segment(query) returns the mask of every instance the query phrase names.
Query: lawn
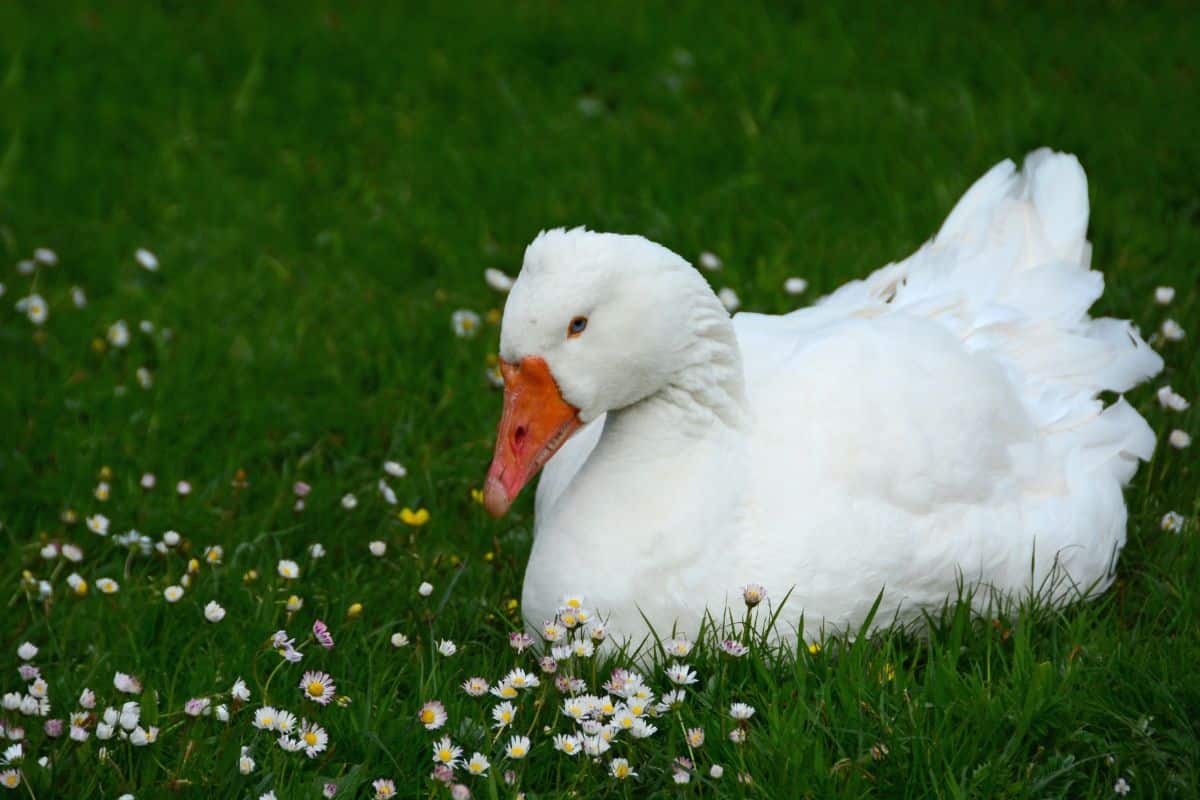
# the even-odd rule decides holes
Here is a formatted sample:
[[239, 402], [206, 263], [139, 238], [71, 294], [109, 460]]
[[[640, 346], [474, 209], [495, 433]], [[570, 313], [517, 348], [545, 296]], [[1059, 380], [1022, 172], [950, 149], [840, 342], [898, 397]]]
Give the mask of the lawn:
[[[476, 797], [1109, 797], [1200, 797], [1200, 499], [1195, 451], [1167, 446], [1173, 428], [1200, 435], [1196, 412], [1160, 408], [1158, 386], [1200, 400], [1200, 193], [1199, 16], [1186, 3], [1153, 10], [1112, 2], [1082, 14], [996, 2], [947, 18], [919, 1], [876, 12], [831, 3], [766, 9], [738, 3], [653, 5], [616, 1], [597, 14], [569, 3], [281, 4], [269, 14], [240, 3], [34, 3], [0, 5], [0, 583], [0, 686], [6, 735], [23, 735], [16, 797], [290, 798], [383, 796], [373, 781], [393, 780], [397, 797], [450, 797], [451, 786], [431, 777], [434, 740], [443, 736], [491, 761], [484, 777], [459, 766], [453, 779]], [[571, 656], [545, 675], [537, 651], [510, 648], [533, 519], [532, 491], [496, 522], [473, 499], [488, 465], [501, 397], [488, 380], [504, 297], [483, 281], [485, 267], [516, 274], [525, 244], [542, 228], [577, 224], [650, 236], [692, 260], [709, 250], [724, 261], [713, 286], [735, 288], [745, 309], [780, 313], [910, 252], [934, 232], [958, 195], [991, 164], [1044, 144], [1078, 154], [1091, 179], [1093, 260], [1108, 284], [1095, 313], [1134, 319], [1148, 336], [1171, 317], [1187, 332], [1183, 341], [1152, 340], [1168, 363], [1162, 376], [1128, 396], [1160, 434], [1160, 449], [1129, 486], [1130, 530], [1116, 585], [1096, 602], [1056, 611], [1029, 604], [973, 619], [960, 604], [933, 621], [927, 638], [896, 630], [780, 653], [754, 640], [741, 658], [701, 641], [686, 659], [699, 678], [644, 738], [622, 737], [600, 759], [555, 751], [552, 736], [569, 729], [556, 679], [573, 675], [596, 694], [620, 660]], [[319, 753], [287, 752], [253, 722], [264, 704], [319, 724], [329, 739]], [[460, 685], [474, 675], [495, 683], [516, 666], [541, 676], [541, 686], [518, 690], [511, 728], [492, 730], [495, 696], [471, 697]], [[330, 674], [337, 696], [322, 706], [299, 688], [307, 670]], [[477, 336], [456, 337], [450, 318], [460, 308], [480, 314]], [[417, 712], [436, 699], [449, 721], [428, 731]], [[49, 308], [40, 325], [17, 302], [36, 292]], [[656, 698], [672, 688], [660, 664], [645, 673]], [[282, 629], [304, 659], [292, 664], [271, 641]], [[531, 737], [526, 758], [504, 754], [512, 734]], [[788, 275], [810, 282], [799, 299], [781, 290]], [[328, 625], [334, 647], [314, 641], [314, 621]], [[734, 701], [757, 709], [748, 721], [731, 718]], [[1168, 511], [1184, 516], [1182, 532], [1162, 529]], [[1155, 303], [1155, 286], [1176, 287], [1170, 305]], [[623, 757], [636, 775], [614, 776]], [[230, 695], [240, 677], [250, 699]]]

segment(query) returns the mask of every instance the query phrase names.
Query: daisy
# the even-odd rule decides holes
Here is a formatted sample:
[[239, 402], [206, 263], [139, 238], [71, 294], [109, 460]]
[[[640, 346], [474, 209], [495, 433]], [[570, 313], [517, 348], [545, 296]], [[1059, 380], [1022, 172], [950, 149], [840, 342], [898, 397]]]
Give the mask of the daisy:
[[588, 736], [582, 738], [583, 749], [585, 754], [594, 757], [600, 756], [609, 750], [611, 746], [608, 740], [602, 735]]
[[140, 694], [142, 691], [142, 686], [139, 680], [131, 675], [117, 671], [114, 675], [113, 684], [118, 691], [128, 694]]
[[690, 685], [697, 682], [697, 675], [687, 664], [674, 663], [665, 670], [667, 676], [675, 685]]
[[536, 675], [527, 672], [519, 668], [515, 668], [506, 675], [504, 681], [513, 687], [519, 689], [537, 688], [540, 684], [540, 680]]
[[389, 460], [384, 462], [383, 468], [386, 473], [396, 478], [402, 478], [407, 475], [407, 471], [405, 467], [398, 462]]
[[163, 592], [164, 599], [169, 603], [174, 603], [181, 599], [185, 591], [179, 585], [172, 585], [165, 588]]
[[358, 502], [356, 497], [351, 493], [346, 493], [341, 499], [341, 504], [344, 509], [348, 510], [352, 510], [357, 507]]
[[302, 723], [299, 734], [299, 740], [303, 745], [306, 755], [310, 758], [315, 758], [318, 754], [326, 749], [328, 742], [328, 736], [326, 731], [316, 723], [305, 720]]
[[1123, 797], [1129, 794], [1131, 787], [1124, 777], [1120, 777], [1113, 785], [1113, 789], [1114, 793]]
[[1160, 388], [1157, 392], [1157, 398], [1163, 408], [1181, 412], [1187, 410], [1190, 406], [1189, 402], [1182, 396], [1173, 391], [1171, 386], [1167, 385]]
[[374, 793], [375, 800], [388, 800], [396, 795], [396, 790], [394, 782], [389, 779], [377, 779], [371, 783]]
[[334, 697], [336, 690], [332, 677], [325, 672], [313, 671], [307, 671], [303, 676], [299, 686], [302, 690], [305, 697], [322, 705], [327, 705]]
[[692, 650], [694, 645], [685, 636], [668, 640], [663, 643], [664, 648], [667, 654], [683, 658], [688, 656]]
[[744, 721], [750, 719], [756, 712], [755, 708], [745, 703], [736, 702], [730, 705], [729, 713], [732, 718], [739, 721]]
[[705, 251], [700, 254], [698, 260], [698, 265], [703, 269], [709, 271], [715, 271], [721, 269], [722, 265], [722, 261], [718, 256], [711, 252]]
[[748, 608], [752, 608], [756, 606], [767, 597], [767, 591], [761, 584], [748, 584], [742, 588], [744, 602]]
[[1162, 323], [1161, 330], [1163, 337], [1169, 341], [1181, 341], [1185, 336], [1185, 331], [1174, 319], [1167, 319]]
[[522, 632], [513, 632], [509, 634], [509, 645], [518, 653], [522, 652], [533, 644], [535, 640], [527, 634]]
[[719, 780], [723, 775], [724, 771], [722, 766], [718, 764], [713, 764], [710, 768], [709, 775], [714, 779]]
[[48, 306], [45, 300], [39, 294], [33, 294], [23, 300], [17, 304], [18, 310], [24, 311], [30, 321], [37, 325], [42, 325], [48, 317]]
[[658, 730], [656, 726], [647, 722], [643, 719], [637, 719], [630, 731], [631, 735], [635, 738], [647, 738], [653, 735]]
[[204, 558], [207, 563], [211, 565], [218, 565], [222, 563], [224, 550], [222, 546], [218, 545], [214, 545], [205, 548], [204, 554]]
[[369, 543], [369, 550], [372, 555], [377, 557], [381, 557], [386, 554], [387, 547], [386, 542], [376, 540]]
[[491, 268], [487, 268], [484, 273], [485, 281], [490, 288], [500, 292], [506, 292], [510, 290], [515, 280], [499, 269]]
[[727, 654], [735, 658], [744, 656], [748, 652], [748, 648], [741, 643], [735, 640], [723, 640], [720, 645], [720, 649]]
[[418, 713], [418, 719], [423, 726], [428, 730], [436, 730], [442, 727], [446, 722], [448, 716], [442, 703], [436, 700], [432, 700], [425, 703], [420, 709]]
[[299, 595], [290, 595], [285, 602], [285, 606], [288, 611], [293, 613], [302, 609], [304, 601]]
[[784, 283], [784, 290], [787, 294], [795, 296], [804, 293], [808, 287], [808, 283], [805, 279], [798, 277], [788, 277]]
[[119, 585], [114, 579], [103, 577], [96, 580], [96, 587], [103, 593], [108, 594], [114, 594], [119, 591]]
[[1184, 516], [1176, 512], [1172, 511], [1165, 514], [1162, 518], [1160, 525], [1161, 529], [1165, 531], [1177, 533], [1183, 529], [1185, 522]]
[[452, 313], [451, 319], [453, 332], [460, 338], [473, 338], [480, 326], [481, 322], [479, 315], [473, 311], [466, 309], [458, 309]]
[[36, 656], [39, 651], [39, 648], [31, 642], [26, 641], [19, 646], [17, 650], [17, 653], [20, 659], [27, 661], [31, 660]]
[[689, 746], [693, 748], [699, 748], [705, 743], [705, 730], [701, 727], [688, 728], [686, 733]]
[[225, 616], [226, 610], [215, 601], [211, 601], [204, 607], [204, 616], [209, 622], [216, 623], [220, 622]]
[[101, 481], [97, 485], [93, 493], [97, 500], [101, 502], [105, 502], [110, 498], [111, 492], [111, 488], [109, 483], [105, 481]]
[[1157, 303], [1161, 305], [1167, 305], [1171, 303], [1175, 296], [1176, 292], [1174, 287], [1166, 286], [1160, 286], [1155, 289], [1154, 297]]
[[391, 635], [390, 641], [393, 647], [400, 648], [407, 646], [409, 643], [408, 637], [403, 633], [398, 632]]
[[1192, 441], [1190, 434], [1182, 430], [1176, 429], [1169, 434], [1168, 441], [1171, 446], [1180, 450], [1188, 448]]
[[282, 709], [278, 709], [276, 713], [275, 722], [275, 728], [282, 734], [289, 735], [296, 727], [296, 716], [292, 713]]
[[740, 744], [745, 742], [747, 737], [746, 729], [736, 728], [729, 732], [728, 739], [735, 744]]
[[516, 760], [525, 758], [529, 751], [530, 747], [530, 741], [528, 737], [517, 735], [510, 738], [505, 747], [505, 754], [510, 758]]
[[157, 257], [150, 251], [144, 248], [138, 248], [135, 253], [135, 258], [139, 266], [148, 271], [155, 272], [159, 269], [159, 263]]
[[431, 595], [434, 587], [428, 582], [422, 582], [418, 588], [418, 594], [423, 597], [427, 597]]
[[77, 703], [83, 708], [89, 710], [94, 708], [96, 704], [96, 694], [89, 688], [84, 688]]
[[481, 753], [475, 752], [465, 766], [467, 771], [471, 774], [476, 776], [485, 777], [490, 766], [489, 760]]
[[548, 620], [543, 622], [541, 632], [544, 639], [548, 642], [557, 642], [565, 636], [566, 630], [555, 620]]
[[634, 772], [625, 758], [614, 758], [610, 765], [610, 774], [615, 778], [621, 780], [631, 777], [636, 777], [638, 773]]
[[185, 703], [184, 709], [184, 713], [190, 716], [198, 717], [205, 713], [209, 708], [211, 701], [207, 698], [192, 698]]
[[505, 680], [490, 689], [490, 693], [503, 699], [512, 699], [518, 696], [518, 690], [507, 681]]
[[296, 752], [304, 748], [304, 744], [298, 737], [294, 737], [287, 735], [282, 735], [277, 741], [280, 748], [287, 752]]
[[298, 564], [294, 561], [286, 559], [281, 559], [277, 565], [277, 571], [280, 577], [287, 579], [294, 579], [299, 577], [300, 573]]
[[458, 766], [461, 760], [462, 748], [453, 744], [449, 736], [445, 736], [433, 744], [433, 756], [432, 760], [436, 763], [447, 766], [452, 769]]
[[735, 290], [729, 287], [724, 287], [717, 292], [718, 298], [727, 311], [731, 313], [737, 310], [740, 306], [740, 300]]
[[589, 658], [594, 654], [595, 648], [594, 644], [589, 640], [585, 639], [575, 640], [572, 646], [572, 650], [575, 656], [581, 658]]
[[252, 773], [255, 768], [256, 764], [255, 760], [247, 753], [247, 748], [243, 747], [238, 763], [239, 772], [243, 775], [248, 775]]
[[101, 536], [108, 536], [110, 521], [104, 514], [96, 514], [86, 517], [86, 524], [89, 530], [94, 533]]
[[15, 789], [21, 784], [21, 772], [17, 769], [8, 769], [0, 772], [0, 786], [10, 789]]
[[84, 308], [87, 304], [87, 296], [82, 287], [77, 286], [73, 286], [70, 291], [72, 301], [76, 308]]
[[510, 725], [514, 720], [516, 709], [510, 701], [504, 701], [493, 708], [492, 712], [492, 716], [495, 722], [493, 728], [498, 729], [502, 729]]
[[578, 755], [582, 748], [581, 740], [578, 735], [572, 734], [568, 735], [564, 734], [556, 734], [553, 739], [554, 748], [570, 756]]
[[88, 585], [86, 580], [76, 573], [71, 573], [67, 578], [67, 584], [78, 596], [85, 596], [88, 592]]
[[483, 677], [471, 677], [461, 685], [463, 689], [469, 696], [478, 697], [487, 693], [490, 687], [488, 682]]
[[323, 647], [331, 650], [334, 646], [334, 640], [327, 626], [322, 620], [318, 619], [313, 623], [313, 634], [317, 642]]
[[326, 554], [326, 550], [320, 542], [314, 543], [309, 547], [309, 555], [314, 560], [323, 558]]
[[252, 725], [261, 730], [273, 730], [275, 727], [278, 713], [275, 708], [268, 706], [263, 706], [256, 710]]
[[385, 502], [389, 505], [397, 505], [398, 501], [397, 497], [393, 489], [387, 484], [385, 480], [380, 479], [377, 485], [380, 493]]
[[591, 713], [594, 707], [595, 698], [577, 697], [572, 697], [563, 701], [562, 714], [577, 721], [581, 721]]
[[686, 700], [686, 691], [682, 689], [677, 689], [668, 692], [663, 695], [661, 699], [661, 711], [666, 711], [680, 706]]
[[139, 482], [142, 488], [146, 490], [150, 490], [154, 488], [156, 484], [156, 476], [152, 473], [147, 472], [142, 475]]

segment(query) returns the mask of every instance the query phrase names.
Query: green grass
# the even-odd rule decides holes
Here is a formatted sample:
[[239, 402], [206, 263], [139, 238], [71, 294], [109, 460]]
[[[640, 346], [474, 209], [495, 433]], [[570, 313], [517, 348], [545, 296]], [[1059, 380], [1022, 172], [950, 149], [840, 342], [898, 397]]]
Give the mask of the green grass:
[[[778, 288], [787, 274], [810, 279], [810, 298], [911, 251], [933, 232], [957, 196], [992, 163], [1045, 144], [1077, 153], [1091, 177], [1093, 258], [1109, 286], [1096, 312], [1134, 319], [1148, 332], [1173, 315], [1189, 338], [1166, 346], [1163, 382], [1200, 401], [1194, 342], [1200, 331], [1200, 208], [1196, 45], [1200, 19], [1185, 3], [1150, 12], [1122, 2], [1080, 14], [998, 2], [948, 19], [917, 2], [889, 12], [815, 4], [796, 10], [617, 3], [594, 15], [568, 4], [500, 3], [378, 11], [370, 4], [290, 4], [269, 15], [230, 3], [0, 5], [0, 514], [1, 691], [18, 691], [16, 646], [34, 641], [56, 717], [72, 712], [85, 685], [111, 705], [116, 669], [143, 680], [143, 716], [162, 730], [152, 747], [46, 740], [38, 718], [25, 719], [28, 789], [39, 798], [64, 797], [315, 797], [323, 780], [338, 780], [341, 797], [368, 797], [371, 779], [393, 777], [403, 797], [447, 795], [428, 779], [432, 736], [414, 721], [421, 702], [440, 697], [450, 712], [449, 732], [470, 751], [487, 748], [488, 703], [466, 697], [456, 684], [473, 673], [495, 679], [520, 660], [506, 645], [530, 540], [531, 497], [503, 521], [490, 521], [469, 498], [485, 472], [500, 400], [483, 375], [498, 329], [461, 341], [449, 331], [454, 308], [488, 311], [503, 303], [481, 280], [485, 266], [516, 272], [524, 246], [539, 229], [563, 224], [642, 233], [688, 256], [714, 250], [747, 308], [779, 313], [793, 304]], [[1196, 453], [1165, 446], [1170, 428], [1196, 429], [1196, 411], [1169, 415], [1144, 386], [1130, 395], [1164, 440], [1129, 489], [1130, 531], [1116, 586], [1097, 602], [1061, 611], [1027, 608], [977, 620], [952, 607], [926, 640], [897, 632], [827, 643], [821, 653], [773, 654], [759, 647], [735, 661], [702, 647], [690, 660], [702, 678], [680, 716], [661, 719], [656, 737], [621, 747], [641, 776], [617, 783], [598, 765], [553, 753], [541, 725], [563, 725], [550, 684], [523, 699], [519, 720], [536, 742], [514, 788], [500, 780], [507, 763], [493, 750], [493, 780], [466, 779], [476, 796], [579, 797], [1107, 797], [1122, 776], [1137, 796], [1200, 796], [1200, 601]], [[283, 752], [247, 721], [266, 699], [321, 721], [332, 747], [317, 760]], [[228, 724], [181, 715], [186, 699], [223, 693], [241, 675], [254, 697]], [[303, 641], [315, 617], [330, 622], [338, 647], [306, 646], [302, 665], [283, 665], [266, 642], [282, 626]], [[428, 526], [406, 528], [374, 489], [387, 457], [405, 463], [409, 477], [391, 481], [402, 504], [431, 510]], [[316, 710], [294, 688], [304, 667], [328, 669], [351, 704]], [[111, 536], [130, 530], [183, 533], [178, 554], [128, 557]], [[224, 564], [201, 567], [182, 601], [168, 606], [161, 594], [209, 544], [225, 547]], [[670, 761], [687, 753], [682, 726], [708, 729], [691, 785], [674, 786]], [[757, 706], [745, 745], [729, 742], [731, 700]], [[50, 318], [38, 329], [12, 306], [34, 288], [49, 301]], [[41, 245], [57, 250], [60, 264], [23, 277], [12, 267]], [[62, 521], [64, 509], [112, 518], [109, 540]], [[38, 556], [45, 542], [77, 543], [86, 555], [76, 566]], [[118, 318], [134, 331], [127, 349], [92, 347]], [[277, 558], [299, 560], [303, 577], [287, 584], [274, 574]], [[136, 247], [153, 249], [163, 266], [151, 275], [133, 262]], [[1168, 509], [1189, 517], [1182, 536], [1158, 528]], [[22, 570], [54, 584], [46, 602], [21, 581]], [[87, 597], [73, 597], [65, 578], [74, 568], [92, 584]], [[201, 607], [216, 598], [229, 610], [221, 624], [205, 623]], [[304, 513], [291, 511], [295, 480], [313, 486]], [[1157, 284], [1179, 289], [1169, 310], [1152, 303]], [[111, 500], [92, 497], [103, 467], [111, 469]], [[249, 777], [235, 767], [243, 743], [259, 762]], [[432, 652], [441, 637], [461, 646], [450, 660]], [[95, 590], [101, 575], [121, 582], [115, 596]], [[282, 603], [294, 591], [305, 606], [290, 618]], [[155, 386], [140, 389], [134, 371], [147, 365]], [[87, 308], [72, 307], [70, 286], [86, 290]], [[329, 555], [314, 563], [306, 548], [319, 540]], [[405, 650], [388, 644], [396, 630], [413, 639]], [[389, 543], [383, 559], [367, 553], [374, 539]], [[137, 486], [144, 471], [159, 478], [152, 492]], [[171, 488], [184, 478], [194, 490], [182, 500]], [[347, 491], [361, 499], [353, 512], [338, 503]], [[598, 689], [599, 667], [578, 667]]]

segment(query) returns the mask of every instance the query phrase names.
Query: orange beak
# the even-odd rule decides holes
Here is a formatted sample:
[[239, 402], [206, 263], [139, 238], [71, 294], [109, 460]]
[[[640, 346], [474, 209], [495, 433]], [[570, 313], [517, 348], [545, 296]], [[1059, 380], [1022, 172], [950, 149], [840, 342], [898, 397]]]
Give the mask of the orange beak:
[[546, 362], [542, 358], [530, 356], [513, 365], [501, 359], [500, 366], [505, 385], [502, 416], [498, 428], [493, 460], [490, 466], [484, 488], [484, 508], [494, 517], [503, 516], [524, 486], [582, 424], [578, 417], [578, 410], [564, 400]]

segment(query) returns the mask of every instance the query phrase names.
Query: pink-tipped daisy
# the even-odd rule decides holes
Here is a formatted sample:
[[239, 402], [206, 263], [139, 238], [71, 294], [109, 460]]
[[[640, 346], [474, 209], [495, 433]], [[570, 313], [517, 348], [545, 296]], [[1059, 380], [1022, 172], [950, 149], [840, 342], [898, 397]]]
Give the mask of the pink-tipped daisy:
[[423, 704], [418, 713], [418, 720], [427, 730], [436, 730], [442, 727], [447, 721], [447, 714], [442, 703], [436, 700], [432, 700]]
[[316, 640], [321, 646], [327, 649], [332, 649], [334, 646], [334, 640], [327, 626], [323, 621], [318, 619], [313, 623], [313, 633]]

